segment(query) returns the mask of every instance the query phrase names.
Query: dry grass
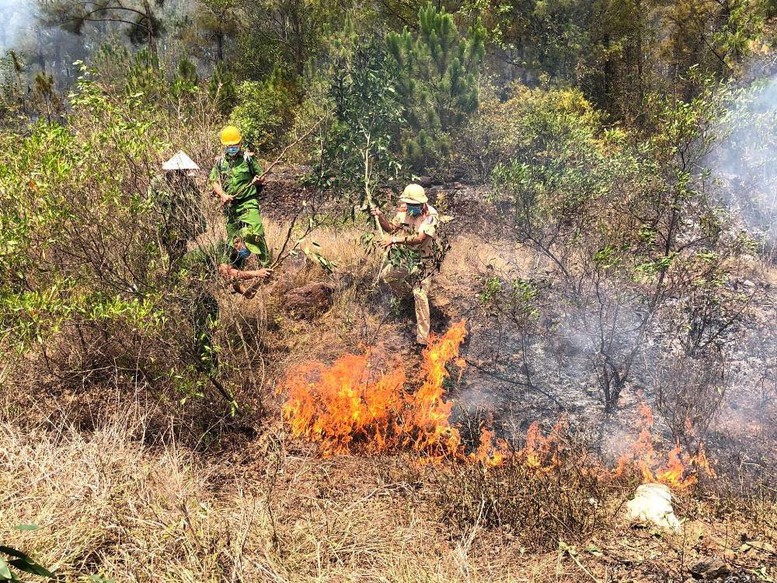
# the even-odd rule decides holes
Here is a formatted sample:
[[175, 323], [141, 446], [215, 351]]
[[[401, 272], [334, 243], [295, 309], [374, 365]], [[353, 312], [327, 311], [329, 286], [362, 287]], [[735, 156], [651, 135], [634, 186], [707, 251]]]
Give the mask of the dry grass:
[[[0, 424], [0, 487], [4, 521], [0, 530], [0, 540], [27, 551], [71, 581], [89, 574], [100, 574], [121, 581], [222, 581], [405, 580], [456, 580], [468, 566], [459, 543], [450, 548], [427, 548], [428, 541], [440, 538], [435, 525], [422, 516], [412, 484], [402, 480], [386, 482], [395, 472], [406, 473], [398, 460], [368, 461], [364, 479], [354, 479], [363, 463], [358, 460], [322, 463], [314, 459], [287, 456], [277, 442], [268, 446], [261, 466], [246, 476], [226, 463], [206, 466], [174, 443], [152, 448], [142, 445], [146, 428], [138, 410], [121, 417], [106, 422], [88, 435], [63, 425], [51, 431], [40, 428], [23, 430], [8, 423]], [[37, 524], [41, 528], [34, 532], [18, 532], [11, 527], [15, 524]]]
[[[118, 581], [158, 582], [253, 581], [435, 581], [645, 581], [660, 575], [677, 578], [696, 560], [723, 556], [744, 575], [763, 566], [765, 575], [774, 577], [774, 556], [759, 548], [741, 551], [742, 537], [775, 545], [777, 508], [773, 502], [760, 501], [757, 522], [738, 515], [714, 515], [715, 506], [690, 495], [679, 500], [680, 513], [695, 515], [678, 535], [629, 528], [615, 512], [627, 494], [609, 491], [595, 524], [575, 539], [558, 528], [555, 537], [574, 546], [576, 554], [553, 548], [532, 554], [528, 542], [541, 534], [542, 523], [493, 524], [485, 510], [453, 525], [442, 497], [456, 495], [452, 483], [476, 485], [469, 472], [445, 466], [420, 466], [408, 456], [320, 460], [283, 441], [280, 423], [271, 419], [266, 432], [237, 456], [220, 459], [199, 458], [170, 438], [151, 446], [148, 422], [137, 403], [123, 414], [100, 421], [91, 433], [66, 425], [28, 427], [7, 421], [0, 424], [0, 539], [56, 569], [68, 581], [86, 580], [87, 575], [100, 574]], [[496, 472], [482, 478], [517, 499], [532, 494], [520, 483]], [[12, 529], [15, 524], [38, 524], [41, 529], [29, 533]], [[566, 492], [574, 501], [586, 493]], [[540, 500], [554, 493], [534, 492]]]
[[[285, 361], [286, 365], [301, 358], [330, 360], [348, 350], [356, 350], [360, 347], [382, 341], [395, 342], [399, 336], [400, 323], [391, 320], [388, 296], [379, 286], [377, 280], [381, 265], [381, 254], [377, 251], [370, 251], [360, 242], [364, 229], [357, 225], [350, 227], [319, 227], [299, 243], [297, 253], [285, 261], [274, 284], [265, 295], [268, 311], [275, 319], [273, 342], [282, 347], [291, 360]], [[284, 292], [317, 281], [329, 281], [336, 285], [332, 306], [326, 313], [314, 318], [296, 318], [284, 313]], [[267, 238], [271, 247], [278, 250], [289, 226], [267, 222]], [[331, 274], [322, 267], [317, 255], [334, 265]]]

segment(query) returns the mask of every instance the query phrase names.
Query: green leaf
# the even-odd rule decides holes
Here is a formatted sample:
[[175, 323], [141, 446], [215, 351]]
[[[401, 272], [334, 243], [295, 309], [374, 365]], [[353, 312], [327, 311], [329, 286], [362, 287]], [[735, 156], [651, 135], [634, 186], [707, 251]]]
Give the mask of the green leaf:
[[20, 531], [35, 531], [41, 528], [40, 527], [39, 525], [31, 524], [20, 524], [13, 527], [13, 528]]
[[603, 556], [603, 554], [600, 548], [595, 545], [591, 544], [591, 545], [586, 546], [585, 551], [595, 556], [599, 557]]
[[10, 556], [22, 559], [29, 559], [29, 557], [23, 553], [11, 547], [4, 546], [0, 546], [0, 552]]
[[9, 581], [13, 580], [13, 576], [8, 565], [4, 559], [0, 557], [0, 579], [4, 580]]
[[16, 558], [9, 563], [21, 571], [45, 577], [54, 577], [54, 574], [47, 570], [32, 559], [27, 555], [11, 547], [4, 546], [0, 546], [0, 552]]
[[53, 578], [54, 574], [42, 566], [28, 558], [26, 559], [15, 559], [9, 563], [21, 571], [43, 577]]

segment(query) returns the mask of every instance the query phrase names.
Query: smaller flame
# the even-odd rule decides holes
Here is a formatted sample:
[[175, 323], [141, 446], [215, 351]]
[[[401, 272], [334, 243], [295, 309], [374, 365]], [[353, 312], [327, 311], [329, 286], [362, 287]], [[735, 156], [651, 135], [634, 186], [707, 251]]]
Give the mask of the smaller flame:
[[641, 472], [643, 483], [659, 482], [683, 491], [697, 482], [697, 476], [692, 471], [693, 467], [705, 471], [709, 476], [713, 474], [702, 448], [696, 456], [684, 456], [682, 449], [678, 443], [667, 455], [665, 461], [661, 461], [660, 457], [653, 444], [652, 428], [654, 424], [654, 418], [652, 410], [640, 395], [641, 400], [638, 408], [640, 432], [639, 436], [627, 452], [622, 455], [613, 474], [620, 477], [628, 467], [635, 467]]
[[568, 419], [563, 415], [548, 434], [544, 436], [537, 421], [533, 422], [528, 429], [524, 448], [519, 452], [519, 456], [523, 459], [523, 463], [530, 469], [540, 473], [549, 473], [559, 468], [561, 464], [560, 455], [564, 447], [563, 436], [568, 428]]
[[468, 460], [480, 463], [487, 467], [494, 467], [502, 465], [510, 455], [509, 445], [505, 440], [496, 438], [493, 430], [484, 428], [481, 432], [478, 448], [468, 456]]

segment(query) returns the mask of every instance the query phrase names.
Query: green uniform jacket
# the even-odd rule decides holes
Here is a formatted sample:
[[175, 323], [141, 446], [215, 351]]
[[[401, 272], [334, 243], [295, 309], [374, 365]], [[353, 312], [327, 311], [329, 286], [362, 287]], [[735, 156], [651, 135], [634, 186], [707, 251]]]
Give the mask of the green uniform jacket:
[[211, 171], [209, 179], [212, 183], [219, 182], [226, 194], [234, 197], [233, 202], [225, 210], [227, 225], [227, 233], [231, 243], [237, 235], [241, 237], [249, 251], [258, 255], [258, 259], [263, 266], [269, 264], [270, 259], [269, 252], [265, 239], [261, 211], [258, 199], [259, 188], [251, 183], [254, 177], [262, 173], [262, 168], [253, 156], [241, 152], [233, 158], [223, 156], [218, 160]]

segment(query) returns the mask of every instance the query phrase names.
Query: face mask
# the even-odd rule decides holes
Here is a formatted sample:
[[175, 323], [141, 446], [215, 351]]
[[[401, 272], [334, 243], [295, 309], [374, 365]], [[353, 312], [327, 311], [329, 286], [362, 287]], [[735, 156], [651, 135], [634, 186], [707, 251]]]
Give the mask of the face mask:
[[407, 207], [407, 214], [410, 216], [414, 216], [412, 217], [419, 216], [422, 212], [422, 205], [414, 205], [408, 204]]
[[239, 145], [232, 145], [225, 148], [225, 152], [227, 156], [234, 156], [238, 154], [239, 150]]

